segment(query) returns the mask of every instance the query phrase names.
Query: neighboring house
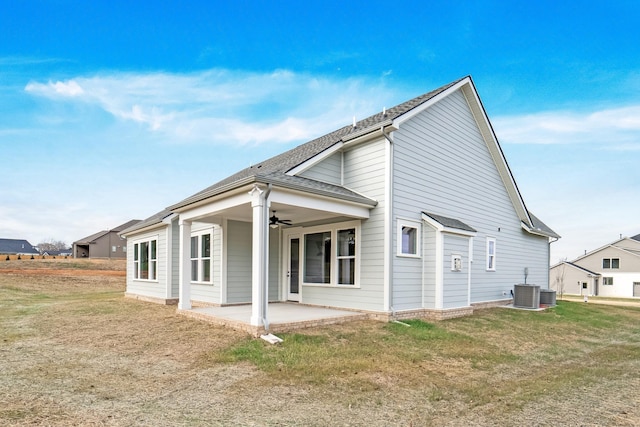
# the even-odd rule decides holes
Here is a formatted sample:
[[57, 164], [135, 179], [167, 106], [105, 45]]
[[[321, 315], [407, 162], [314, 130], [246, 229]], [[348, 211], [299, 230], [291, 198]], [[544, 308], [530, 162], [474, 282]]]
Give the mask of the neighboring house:
[[69, 249], [55, 250], [46, 250], [41, 252], [41, 255], [46, 256], [52, 256], [54, 257], [59, 256], [63, 257], [72, 256], [72, 248], [67, 248]]
[[5, 255], [39, 255], [39, 253], [35, 247], [30, 244], [27, 240], [17, 239], [12, 239], [0, 238], [0, 254]]
[[191, 310], [194, 305], [220, 306], [251, 303], [250, 326], [268, 325], [268, 302], [293, 301], [306, 305], [361, 311], [381, 319], [420, 317], [440, 319], [473, 313], [474, 308], [509, 303], [514, 284], [523, 283], [526, 268], [529, 283], [549, 288], [549, 244], [560, 237], [527, 210], [470, 76], [466, 77], [245, 169], [177, 203], [121, 233], [127, 238], [127, 296], [165, 303], [177, 301], [179, 310]]
[[73, 243], [73, 258], [116, 258], [125, 259], [127, 247], [125, 238], [118, 234], [122, 231], [137, 224], [141, 220], [131, 220], [110, 230], [104, 230], [74, 242]]
[[559, 293], [590, 296], [623, 297], [640, 297], [640, 234], [630, 238], [625, 237], [585, 254], [570, 262], [564, 261], [552, 266], [550, 270], [551, 286]]

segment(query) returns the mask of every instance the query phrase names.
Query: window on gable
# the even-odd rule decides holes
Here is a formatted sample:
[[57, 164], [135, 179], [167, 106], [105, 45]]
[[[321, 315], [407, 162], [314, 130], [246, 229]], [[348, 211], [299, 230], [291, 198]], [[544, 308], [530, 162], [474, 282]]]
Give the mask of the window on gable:
[[143, 280], [157, 280], [157, 240], [153, 239], [154, 240], [143, 241], [134, 243], [134, 279]]
[[191, 281], [198, 282], [211, 283], [212, 279], [211, 269], [212, 271], [211, 252], [212, 236], [210, 232], [206, 232], [191, 236], [190, 244], [191, 274]]
[[496, 271], [496, 238], [487, 238], [486, 245], [486, 271]]
[[620, 263], [620, 262], [619, 258], [603, 258], [603, 269], [619, 269]]
[[397, 256], [414, 257], [420, 257], [420, 223], [406, 220], [398, 220], [397, 239], [398, 237]]

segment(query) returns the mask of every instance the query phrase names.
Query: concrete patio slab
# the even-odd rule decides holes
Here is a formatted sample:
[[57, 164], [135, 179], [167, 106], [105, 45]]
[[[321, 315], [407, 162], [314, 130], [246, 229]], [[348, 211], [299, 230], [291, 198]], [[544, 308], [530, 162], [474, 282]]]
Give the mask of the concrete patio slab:
[[[368, 314], [359, 312], [283, 302], [284, 303], [270, 303], [267, 310], [269, 325], [269, 332], [286, 332], [306, 328], [363, 319], [368, 319]], [[265, 332], [265, 327], [250, 326], [251, 304], [241, 305], [209, 307], [195, 307], [189, 310], [177, 310], [181, 314], [212, 323], [226, 326], [245, 331], [257, 336]]]

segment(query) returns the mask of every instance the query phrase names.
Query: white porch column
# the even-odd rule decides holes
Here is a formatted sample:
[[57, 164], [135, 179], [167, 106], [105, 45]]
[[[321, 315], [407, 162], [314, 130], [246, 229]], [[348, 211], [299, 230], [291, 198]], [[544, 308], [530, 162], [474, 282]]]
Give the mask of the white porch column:
[[268, 298], [267, 291], [267, 278], [268, 272], [267, 265], [268, 225], [268, 214], [269, 204], [265, 197], [269, 196], [259, 187], [256, 184], [250, 192], [253, 217], [252, 242], [252, 311], [250, 322], [251, 326], [259, 326], [263, 324], [263, 319], [266, 319]]
[[178, 308], [182, 310], [187, 310], [191, 309], [190, 293], [191, 271], [191, 258], [190, 249], [191, 241], [191, 223], [192, 222], [180, 219], [179, 222], [180, 235], [179, 248], [179, 297]]

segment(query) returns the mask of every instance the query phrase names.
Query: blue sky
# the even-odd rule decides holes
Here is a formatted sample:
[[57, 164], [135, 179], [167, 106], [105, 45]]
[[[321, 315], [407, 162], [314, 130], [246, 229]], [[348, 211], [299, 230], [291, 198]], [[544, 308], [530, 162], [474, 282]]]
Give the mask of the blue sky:
[[538, 1], [417, 2], [247, 1], [226, 2], [24, 1], [0, 3], [0, 238], [27, 238], [32, 244], [51, 239], [70, 242], [135, 218], [142, 219], [244, 167], [332, 130], [467, 75], [472, 76], [528, 208], [564, 237], [552, 245], [552, 261], [574, 257], [626, 235], [640, 234], [640, 167], [640, 49], [637, 40], [640, 5], [637, 1], [579, 2]]

